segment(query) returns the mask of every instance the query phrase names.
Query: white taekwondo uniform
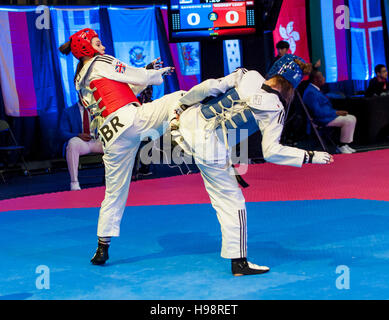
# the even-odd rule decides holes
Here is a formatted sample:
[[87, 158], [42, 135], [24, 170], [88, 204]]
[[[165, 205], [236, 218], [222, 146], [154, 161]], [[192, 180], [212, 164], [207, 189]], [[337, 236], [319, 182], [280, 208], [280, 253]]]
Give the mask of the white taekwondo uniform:
[[[164, 121], [168, 119], [169, 106], [173, 106], [182, 95], [180, 91], [165, 96], [150, 103], [145, 103], [141, 107], [137, 101], [124, 105], [117, 110], [105, 116], [100, 117], [100, 123], [96, 122], [100, 137], [103, 143], [106, 186], [104, 202], [102, 202], [99, 217], [97, 235], [103, 237], [120, 236], [120, 224], [127, 200], [134, 162], [141, 140], [141, 136], [151, 129], [155, 129], [162, 133]], [[76, 80], [76, 87], [85, 106], [95, 105], [96, 101], [91, 85], [94, 80], [107, 79], [128, 84], [135, 96], [149, 85], [160, 85], [163, 81], [162, 75], [170, 68], [164, 68], [157, 70], [141, 68], [134, 68], [109, 55], [95, 56], [84, 65]], [[100, 110], [96, 104], [91, 112]]]
[[205, 119], [201, 111], [202, 105], [198, 103], [207, 97], [219, 95], [234, 87], [238, 93], [242, 104], [248, 105], [253, 113], [262, 134], [262, 147], [265, 160], [277, 164], [301, 167], [307, 151], [291, 147], [281, 145], [280, 140], [285, 114], [284, 107], [276, 94], [267, 92], [261, 88], [265, 80], [257, 71], [238, 70], [223, 78], [207, 80], [194, 87], [180, 99], [180, 103], [188, 106], [195, 105], [183, 112], [180, 117], [179, 131], [192, 152], [195, 160], [200, 170], [213, 207], [216, 211], [221, 226], [222, 236], [222, 245], [221, 256], [230, 259], [247, 257], [247, 219], [245, 201], [241, 190], [234, 175], [234, 170], [228, 160], [229, 153], [224, 142], [222, 129], [210, 130], [209, 121]]

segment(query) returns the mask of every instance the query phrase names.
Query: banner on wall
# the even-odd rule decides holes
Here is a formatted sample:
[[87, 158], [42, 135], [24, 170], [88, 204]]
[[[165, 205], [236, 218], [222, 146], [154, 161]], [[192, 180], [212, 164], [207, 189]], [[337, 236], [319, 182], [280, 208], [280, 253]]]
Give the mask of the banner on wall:
[[383, 22], [381, 8], [381, 1], [375, 0], [355, 0], [349, 1], [350, 9], [351, 43], [352, 51], [351, 58], [352, 80], [368, 80], [375, 77], [374, 69], [377, 64], [386, 64], [383, 28]]
[[348, 24], [347, 10], [345, 4], [345, 0], [311, 0], [310, 5], [311, 31], [312, 51], [313, 61], [321, 60], [321, 69], [326, 77], [327, 82], [332, 83], [349, 79], [349, 64], [347, 40], [346, 36]]
[[[115, 57], [119, 59], [133, 67], [142, 68], [155, 59], [161, 56], [159, 46], [157, 29], [155, 7], [150, 8], [134, 9], [108, 8]], [[153, 99], [157, 99], [164, 95], [164, 84], [153, 87]]]
[[200, 50], [198, 42], [183, 42], [177, 44], [177, 48], [180, 66], [181, 73], [185, 76], [195, 76], [200, 74]]
[[[284, 0], [281, 9], [275, 30], [273, 31], [274, 45], [276, 46], [277, 43], [282, 40], [287, 41], [290, 45], [290, 53], [294, 54], [304, 59], [305, 61], [310, 62], [307, 33], [306, 32], [307, 27], [306, 24], [306, 7], [305, 0]], [[275, 46], [275, 55], [277, 55], [277, 51]]]
[[5, 111], [8, 116], [22, 117], [35, 116], [39, 115], [43, 113], [57, 112], [58, 106], [55, 75], [53, 63], [53, 54], [51, 49], [50, 30], [50, 17], [49, 10], [37, 7], [29, 9], [15, 9], [11, 11], [0, 8], [0, 78]]
[[[174, 65], [180, 89], [183, 90], [189, 90], [194, 86], [201, 82], [201, 72], [200, 65], [201, 67], [200, 54], [200, 42], [186, 42], [181, 44], [171, 43], [169, 44], [169, 48], [172, 58]], [[168, 32], [168, 24], [167, 9], [161, 9], [165, 30], [167, 37], [169, 37]]]
[[[57, 48], [64, 43], [68, 41], [70, 36], [81, 29], [88, 28], [94, 29], [99, 35], [100, 31], [99, 7], [87, 8], [57, 8], [55, 7], [50, 9], [54, 34]], [[78, 96], [74, 84], [74, 77], [78, 61], [72, 54], [66, 55], [61, 54], [59, 50], [55, 50], [58, 57], [65, 102], [66, 107], [72, 106], [74, 104], [78, 101]]]
[[224, 74], [227, 75], [231, 73], [237, 69], [237, 68], [242, 67], [241, 50], [241, 44], [240, 40], [224, 40], [223, 43], [224, 66]]

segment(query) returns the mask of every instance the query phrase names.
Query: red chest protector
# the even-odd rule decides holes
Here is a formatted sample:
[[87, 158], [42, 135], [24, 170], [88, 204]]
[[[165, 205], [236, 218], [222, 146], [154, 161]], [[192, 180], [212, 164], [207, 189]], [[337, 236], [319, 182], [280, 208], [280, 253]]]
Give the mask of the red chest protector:
[[94, 90], [93, 94], [96, 101], [102, 100], [97, 104], [101, 110], [105, 106], [105, 110], [102, 112], [102, 116], [105, 117], [119, 109], [124, 106], [130, 103], [135, 103], [141, 105], [140, 103], [131, 89], [128, 84], [113, 80], [105, 78], [100, 79], [91, 81], [90, 86], [91, 89]]

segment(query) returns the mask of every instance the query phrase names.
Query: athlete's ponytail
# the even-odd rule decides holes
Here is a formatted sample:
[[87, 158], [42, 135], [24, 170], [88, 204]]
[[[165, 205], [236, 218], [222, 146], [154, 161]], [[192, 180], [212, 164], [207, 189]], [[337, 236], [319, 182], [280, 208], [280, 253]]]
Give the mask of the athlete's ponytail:
[[294, 62], [296, 62], [299, 66], [303, 72], [304, 75], [309, 75], [312, 71], [313, 67], [311, 63], [305, 63], [298, 59], [295, 59]]
[[63, 44], [59, 47], [59, 51], [63, 54], [68, 55], [71, 51], [71, 40], [69, 40], [69, 41]]
[[[71, 51], [71, 40], [69, 40], [69, 41], [63, 44], [59, 47], [59, 50], [62, 54], [69, 55]], [[78, 63], [76, 68], [76, 72], [74, 78], [74, 84], [76, 81], [77, 77], [83, 66], [83, 59], [81, 58]]]

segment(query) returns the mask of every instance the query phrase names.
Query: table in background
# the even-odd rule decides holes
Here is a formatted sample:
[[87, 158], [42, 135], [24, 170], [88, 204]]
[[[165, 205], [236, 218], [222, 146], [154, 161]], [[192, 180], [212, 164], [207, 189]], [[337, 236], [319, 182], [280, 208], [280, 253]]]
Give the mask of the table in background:
[[341, 99], [330, 99], [335, 109], [348, 111], [351, 114], [356, 116], [357, 120], [357, 124], [354, 139], [354, 143], [360, 145], [364, 145], [380, 143], [388, 140], [387, 136], [389, 136], [389, 96], [367, 98], [359, 96], [357, 97], [352, 97]]

